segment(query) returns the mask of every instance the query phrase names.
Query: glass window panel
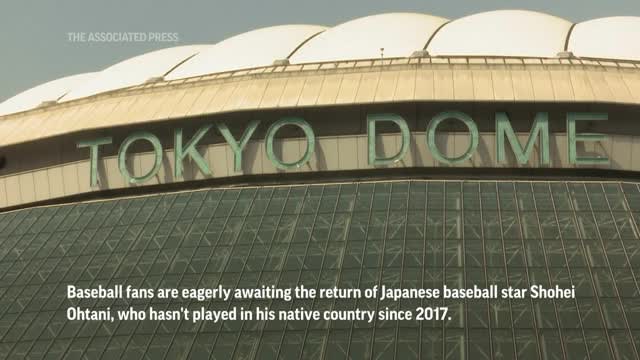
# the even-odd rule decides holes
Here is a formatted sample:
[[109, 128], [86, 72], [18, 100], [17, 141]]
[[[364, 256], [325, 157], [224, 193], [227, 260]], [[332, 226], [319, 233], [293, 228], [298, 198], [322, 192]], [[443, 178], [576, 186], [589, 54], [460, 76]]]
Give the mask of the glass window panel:
[[587, 346], [589, 354], [592, 359], [594, 358], [607, 360], [608, 359], [612, 359], [611, 353], [608, 345], [606, 333], [602, 330], [598, 329], [585, 329], [585, 342]]

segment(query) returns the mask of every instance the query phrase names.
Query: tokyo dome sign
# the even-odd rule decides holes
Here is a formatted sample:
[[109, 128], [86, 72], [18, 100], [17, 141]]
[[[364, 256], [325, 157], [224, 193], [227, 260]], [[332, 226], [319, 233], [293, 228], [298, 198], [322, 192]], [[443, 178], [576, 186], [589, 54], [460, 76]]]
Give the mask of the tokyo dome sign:
[[[243, 152], [250, 141], [256, 140], [253, 135], [262, 122], [255, 120], [248, 123], [240, 137], [235, 137], [224, 123], [207, 124], [199, 128], [191, 138], [185, 139], [182, 128], [174, 129], [173, 153], [166, 152], [159, 138], [151, 132], [139, 131], [130, 134], [120, 143], [117, 158], [118, 168], [123, 178], [130, 183], [143, 183], [155, 176], [163, 165], [163, 158], [169, 154], [173, 157], [173, 175], [177, 180], [183, 177], [185, 160], [190, 160], [204, 176], [213, 176], [210, 165], [198, 149], [200, 141], [215, 129], [221, 134], [233, 155], [233, 167], [236, 172], [241, 172], [243, 161]], [[473, 157], [478, 148], [480, 136], [477, 125], [468, 114], [458, 111], [448, 111], [437, 114], [428, 122], [424, 136], [424, 145], [438, 164], [451, 165], [463, 162]], [[285, 170], [298, 168], [308, 163], [312, 158], [318, 143], [312, 126], [300, 117], [284, 117], [269, 126], [264, 141], [266, 157], [276, 168]], [[506, 163], [506, 148], [509, 146], [517, 164], [528, 164], [537, 142], [539, 166], [550, 165], [550, 145], [549, 114], [541, 111], [535, 115], [526, 142], [522, 143], [514, 130], [507, 113], [497, 112], [495, 116], [495, 157], [497, 164]], [[407, 155], [412, 137], [406, 120], [397, 114], [381, 113], [367, 115], [367, 154], [369, 166], [381, 166], [390, 165], [400, 161]], [[577, 133], [576, 124], [581, 121], [606, 121], [609, 116], [605, 113], [572, 113], [566, 113], [566, 151], [569, 164], [577, 165], [599, 165], [608, 163], [608, 158], [603, 156], [578, 156], [577, 143], [605, 141], [606, 135], [589, 133]], [[306, 149], [296, 161], [286, 162], [278, 156], [274, 150], [276, 135], [284, 126], [294, 126], [300, 128], [306, 139]], [[436, 135], [440, 126], [445, 120], [461, 122], [466, 128], [466, 134], [469, 140], [465, 151], [455, 155], [447, 154], [437, 146]], [[398, 129], [401, 141], [398, 152], [390, 156], [383, 156], [379, 154], [376, 143], [376, 126], [383, 123], [392, 124]], [[134, 174], [128, 169], [127, 160], [131, 155], [130, 148], [136, 142], [147, 142], [151, 147], [154, 160], [153, 165], [143, 174]], [[88, 148], [90, 160], [90, 176], [91, 186], [98, 185], [98, 165], [101, 147], [113, 143], [111, 136], [76, 142], [78, 148]], [[354, 154], [337, 154], [342, 157], [355, 156]]]

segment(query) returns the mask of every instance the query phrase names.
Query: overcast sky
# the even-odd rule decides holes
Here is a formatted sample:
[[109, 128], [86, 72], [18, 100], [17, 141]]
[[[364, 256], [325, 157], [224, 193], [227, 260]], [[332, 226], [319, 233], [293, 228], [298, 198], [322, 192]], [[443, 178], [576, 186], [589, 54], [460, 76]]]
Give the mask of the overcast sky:
[[[455, 18], [478, 12], [499, 9], [526, 9], [542, 11], [574, 21], [580, 21], [598, 17], [625, 15], [640, 16], [640, 0], [440, 0], [250, 0], [217, 1], [213, 0], [101, 0], [2, 0], [0, 6], [0, 43], [2, 47], [0, 73], [0, 101], [38, 84], [72, 74], [99, 70], [126, 58], [152, 50], [178, 45], [201, 43], [213, 43], [235, 34], [265, 26], [298, 23], [333, 25], [358, 17], [385, 12], [421, 12], [451, 18]], [[80, 33], [85, 32], [153, 32], [176, 33], [180, 42], [120, 42], [110, 43], [69, 41], [68, 33]]]

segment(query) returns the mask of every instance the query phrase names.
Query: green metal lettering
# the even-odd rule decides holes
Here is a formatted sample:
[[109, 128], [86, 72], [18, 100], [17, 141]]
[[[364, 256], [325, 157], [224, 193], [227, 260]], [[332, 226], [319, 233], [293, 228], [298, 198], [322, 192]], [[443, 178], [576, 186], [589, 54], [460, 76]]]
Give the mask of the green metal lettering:
[[[120, 147], [118, 155], [118, 164], [121, 175], [122, 175], [127, 183], [143, 183], [156, 175], [161, 166], [163, 151], [160, 141], [156, 136], [148, 132], [140, 131], [141, 132], [136, 132], [128, 136], [123, 142]], [[151, 143], [154, 150], [155, 160], [152, 169], [142, 176], [136, 177], [131, 175], [127, 169], [126, 160], [126, 154], [128, 149], [134, 142], [139, 140], [145, 140]]]
[[182, 145], [183, 141], [183, 130], [180, 128], [176, 129], [174, 134], [175, 136], [174, 152], [175, 166], [174, 173], [176, 178], [181, 178], [183, 175], [183, 161], [186, 156], [189, 155], [197, 165], [204, 175], [211, 175], [210, 169], [206, 161], [198, 151], [196, 147], [201, 138], [211, 129], [212, 125], [205, 125], [200, 128], [183, 149]]
[[242, 152], [261, 121], [254, 120], [249, 123], [242, 136], [239, 142], [237, 142], [226, 125], [223, 123], [218, 123], [217, 126], [218, 129], [225, 139], [231, 148], [234, 154], [234, 170], [237, 172], [241, 171], [242, 165]]
[[512, 127], [507, 114], [503, 112], [499, 112], [495, 114], [496, 132], [496, 151], [498, 164], [505, 161], [505, 135], [509, 142], [512, 150], [519, 164], [524, 164], [528, 163], [531, 153], [533, 150], [536, 139], [540, 136], [540, 147], [539, 151], [541, 164], [546, 165], [550, 164], [549, 147], [549, 136], [548, 113], [543, 112], [537, 113], [525, 147], [523, 149]]
[[[300, 167], [310, 160], [315, 148], [315, 136], [312, 128], [305, 120], [295, 117], [286, 117], [277, 121], [269, 127], [266, 136], [266, 148], [267, 156], [274, 166], [280, 169], [287, 169], [298, 168]], [[285, 163], [278, 159], [274, 152], [273, 145], [275, 135], [280, 128], [287, 125], [292, 125], [297, 126], [303, 130], [307, 141], [307, 145], [305, 153], [302, 158], [294, 162], [289, 163]]]
[[[368, 164], [371, 166], [387, 165], [401, 160], [409, 149], [410, 137], [410, 132], [406, 122], [403, 118], [395, 114], [375, 114], [367, 116], [368, 153]], [[398, 153], [391, 157], [379, 158], [376, 152], [376, 122], [384, 122], [382, 121], [392, 122], [400, 128], [401, 132], [402, 145]]]
[[82, 148], [89, 147], [90, 151], [90, 186], [94, 187], [98, 185], [98, 170], [99, 146], [103, 145], [112, 144], [112, 138], [108, 137], [98, 138], [98, 139], [82, 141], [77, 142], [77, 148]]
[[577, 142], [596, 142], [605, 140], [606, 136], [602, 134], [592, 133], [583, 133], [577, 134], [576, 129], [576, 121], [604, 121], [608, 120], [608, 113], [575, 113], [571, 112], [567, 114], [567, 130], [568, 156], [570, 164], [583, 165], [587, 165], [608, 164], [610, 160], [606, 157], [577, 157]]
[[[479, 141], [479, 135], [477, 127], [474, 121], [466, 114], [462, 112], [452, 111], [443, 112], [433, 117], [427, 128], [427, 145], [435, 159], [442, 163], [449, 164], [451, 165], [465, 161], [472, 157], [473, 154], [477, 148]], [[462, 121], [468, 129], [470, 133], [470, 139], [471, 141], [467, 150], [461, 155], [454, 158], [450, 158], [443, 155], [437, 147], [436, 142], [436, 130], [440, 123], [448, 119], [456, 119]]]

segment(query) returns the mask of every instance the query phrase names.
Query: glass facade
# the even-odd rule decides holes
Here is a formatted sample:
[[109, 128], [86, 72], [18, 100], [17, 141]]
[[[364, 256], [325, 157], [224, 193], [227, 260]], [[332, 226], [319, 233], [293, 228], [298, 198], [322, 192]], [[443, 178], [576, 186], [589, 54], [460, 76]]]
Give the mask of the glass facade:
[[[488, 181], [414, 181], [238, 188], [196, 191], [28, 209], [0, 214], [0, 358], [205, 359], [299, 359], [361, 359], [637, 359], [640, 348], [640, 238], [640, 191], [637, 184], [616, 182]], [[67, 300], [66, 284], [84, 287], [127, 285], [144, 288], [257, 287], [261, 285], [360, 288], [382, 285], [409, 288], [473, 287], [494, 284], [524, 288], [534, 284], [577, 288], [575, 300], [468, 300], [424, 301], [326, 300], [207, 302], [172, 300]], [[353, 321], [227, 321], [222, 323], [181, 321], [66, 321], [66, 309], [71, 306], [101, 309], [204, 307], [222, 310], [233, 306], [320, 309], [414, 309], [420, 306], [449, 306], [451, 321]]]

